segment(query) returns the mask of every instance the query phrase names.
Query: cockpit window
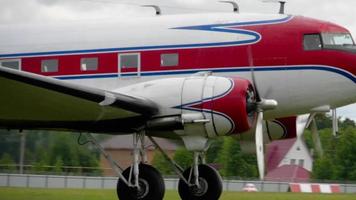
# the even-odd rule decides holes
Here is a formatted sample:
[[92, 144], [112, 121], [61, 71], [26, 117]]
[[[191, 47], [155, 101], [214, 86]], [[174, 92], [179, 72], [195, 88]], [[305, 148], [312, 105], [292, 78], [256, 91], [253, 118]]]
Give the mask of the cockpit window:
[[304, 40], [303, 42], [304, 46], [304, 50], [318, 50], [322, 49], [322, 42], [320, 34], [306, 34], [308, 35], [304, 35]]
[[354, 45], [354, 42], [352, 38], [351, 34], [347, 33], [322, 33], [322, 37], [323, 43], [325, 46], [330, 46], [328, 45], [335, 46], [347, 46]]
[[326, 49], [327, 50], [347, 51], [348, 52], [356, 53], [356, 46], [352, 37], [350, 33], [316, 33], [314, 34], [306, 34], [305, 33], [303, 42], [304, 50], [309, 51]]

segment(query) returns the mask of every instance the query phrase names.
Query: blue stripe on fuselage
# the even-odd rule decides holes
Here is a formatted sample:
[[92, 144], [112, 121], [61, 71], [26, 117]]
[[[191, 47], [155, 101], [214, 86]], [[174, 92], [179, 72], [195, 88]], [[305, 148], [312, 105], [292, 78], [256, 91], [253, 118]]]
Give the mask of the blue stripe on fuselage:
[[[242, 72], [248, 72], [252, 70], [257, 71], [295, 71], [308, 70], [327, 71], [342, 75], [355, 83], [356, 83], [356, 77], [350, 73], [346, 71], [334, 67], [326, 66], [315, 66], [312, 65], [308, 66], [285, 66], [253, 67], [237, 67], [218, 69], [219, 68], [209, 69], [197, 69], [187, 70], [165, 71], [154, 71], [147, 72], [141, 71], [140, 76], [158, 76], [181, 75], [186, 75], [204, 71], [210, 71], [216, 73]], [[85, 75], [81, 75], [75, 76], [77, 75], [65, 76], [55, 76], [54, 78], [65, 80], [76, 79], [85, 79], [106, 78], [125, 77], [134, 76], [138, 75], [135, 73], [121, 73], [119, 76], [118, 73], [113, 73], [109, 74], [105, 74]]]
[[165, 45], [142, 46], [136, 47], [110, 48], [97, 49], [75, 50], [60, 51], [40, 52], [19, 53], [5, 54], [0, 54], [0, 58], [28, 57], [42, 56], [61, 55], [79, 54], [92, 53], [107, 53], [114, 52], [137, 51], [155, 50], [162, 49], [176, 49], [197, 48], [229, 46], [246, 45], [255, 43], [261, 40], [261, 35], [253, 31], [238, 29], [231, 29], [230, 27], [248, 26], [269, 24], [286, 22], [292, 18], [292, 16], [288, 16], [281, 19], [260, 21], [244, 22], [221, 24], [217, 24], [203, 25], [171, 28], [173, 29], [184, 30], [198, 30], [205, 31], [222, 32], [240, 34], [248, 35], [255, 37], [252, 39], [248, 39], [239, 41], [221, 42], [210, 43], [192, 44]]

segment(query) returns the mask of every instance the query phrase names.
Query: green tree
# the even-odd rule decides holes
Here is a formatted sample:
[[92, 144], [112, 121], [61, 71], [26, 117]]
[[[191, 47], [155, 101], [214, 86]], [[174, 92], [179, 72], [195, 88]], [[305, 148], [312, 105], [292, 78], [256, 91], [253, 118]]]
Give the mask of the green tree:
[[330, 116], [327, 114], [319, 114], [315, 116], [315, 119], [317, 123], [318, 128], [321, 130], [321, 129], [330, 128], [332, 127], [332, 120], [331, 116]]
[[62, 158], [64, 166], [79, 166], [79, 159], [78, 152], [76, 148], [77, 145], [73, 140], [72, 136], [66, 133], [58, 133], [56, 134], [55, 134], [50, 143], [49, 160], [50, 158], [49, 163], [50, 165], [54, 165], [56, 161], [56, 159], [59, 155]]
[[47, 166], [47, 164], [45, 160], [39, 160], [41, 161], [37, 161], [32, 164], [33, 166], [32, 171], [36, 173], [39, 173], [40, 174], [48, 171], [50, 169]]
[[222, 167], [220, 170], [222, 176], [230, 177], [232, 176], [245, 177], [243, 178], [249, 177], [249, 178], [258, 176], [257, 175], [256, 159], [252, 155], [244, 154], [241, 150], [239, 142], [235, 138], [229, 137], [225, 137], [224, 140], [221, 151], [220, 150], [218, 160], [221, 165], [222, 163]]
[[320, 158], [316, 158], [314, 164], [312, 177], [318, 179], [323, 179], [346, 180], [356, 180], [356, 129], [350, 126], [346, 129], [342, 129], [339, 134], [337, 138], [333, 137], [330, 129], [325, 129], [320, 131], [320, 136], [324, 151], [324, 156]]
[[312, 176], [314, 179], [327, 180], [331, 180], [335, 178], [334, 173], [334, 168], [333, 164], [332, 159], [327, 156], [325, 156], [321, 158], [315, 160], [313, 164], [313, 171]]
[[57, 156], [55, 165], [54, 172], [59, 173], [59, 174], [62, 173], [63, 169], [63, 161], [61, 157], [59, 156]]
[[339, 127], [342, 129], [352, 128], [356, 128], [356, 124], [355, 121], [352, 120], [348, 118], [346, 118], [346, 119], [340, 122], [339, 123]]
[[171, 165], [164, 157], [160, 152], [156, 150], [154, 154], [154, 159], [153, 157], [152, 165], [156, 167], [163, 175], [170, 175], [174, 174], [174, 170], [173, 170]]
[[350, 127], [345, 130], [344, 130], [340, 136], [339, 140], [337, 142], [334, 155], [335, 171], [336, 177], [340, 180], [356, 180], [356, 129]]
[[[58, 133], [51, 137], [49, 148], [49, 159], [48, 164], [52, 166], [56, 164], [57, 157], [61, 157], [63, 162], [63, 171], [69, 173], [82, 173], [86, 174], [90, 173], [99, 174], [100, 170], [95, 168], [99, 166], [98, 155], [90, 150], [89, 150], [87, 145], [83, 146], [76, 144], [76, 136], [71, 133]], [[81, 166], [84, 168], [77, 168]], [[74, 166], [76, 168], [70, 168]]]
[[222, 165], [220, 171], [221, 175], [224, 176], [228, 176], [230, 173], [228, 171], [229, 166], [228, 165], [230, 157], [230, 151], [232, 144], [233, 146], [233, 142], [232, 138], [228, 137], [224, 137], [223, 140], [223, 142], [221, 150], [217, 159], [220, 164]]
[[10, 154], [6, 153], [4, 153], [1, 158], [0, 161], [0, 169], [2, 169], [8, 171], [15, 171], [16, 169], [16, 164], [14, 160], [13, 159]]
[[76, 145], [75, 150], [77, 152], [78, 156], [77, 156], [79, 160], [78, 159], [79, 166], [89, 167], [88, 168], [84, 168], [80, 171], [83, 173], [87, 174], [94, 174], [99, 175], [101, 172], [102, 171], [98, 169], [99, 165], [99, 163], [98, 156], [87, 148], [87, 147]]
[[219, 139], [214, 139], [211, 144], [210, 147], [206, 153], [206, 159], [207, 163], [216, 163], [218, 161], [218, 157], [220, 152], [221, 151], [223, 146], [224, 140], [223, 138], [217, 138]]
[[190, 152], [184, 148], [179, 148], [175, 153], [174, 158], [173, 156], [174, 161], [184, 169], [186, 169], [192, 165], [193, 161], [193, 154], [194, 153]]
[[5, 153], [9, 154], [14, 161], [18, 161], [19, 160], [19, 156], [20, 138], [20, 133], [19, 135], [18, 131], [13, 131], [1, 130], [0, 128], [0, 155], [2, 155]]
[[[335, 141], [336, 141], [332, 134], [332, 129], [330, 128], [326, 128], [324, 129], [318, 130], [319, 137], [321, 142], [322, 148], [324, 152], [325, 153], [336, 150], [335, 149]], [[308, 148], [315, 150], [314, 143], [312, 137], [312, 133], [310, 130], [306, 130], [304, 134], [304, 138]], [[317, 154], [314, 154], [314, 158], [317, 158]]]
[[[330, 128], [332, 128], [332, 118], [329, 114], [325, 113], [326, 114], [319, 114], [315, 116], [315, 121], [316, 119], [317, 125], [319, 130]], [[344, 129], [350, 127], [351, 127], [355, 128], [356, 126], [355, 121], [351, 120], [352, 119], [347, 118], [343, 120], [342, 121], [340, 117], [338, 120], [338, 122], [340, 129]]]
[[[56, 171], [47, 166], [55, 166], [59, 163], [58, 157], [60, 157], [62, 161], [62, 170], [68, 173], [91, 173], [100, 174], [100, 170], [96, 169], [99, 165], [99, 154], [96, 152], [90, 149], [90, 145], [81, 146], [76, 143], [78, 135], [73, 133], [68, 133], [49, 131], [26, 131], [26, 140], [25, 163], [29, 163], [33, 165], [33, 172]], [[15, 161], [19, 160], [19, 156], [20, 134], [16, 131], [0, 130], [0, 156], [7, 152]], [[109, 136], [99, 136], [99, 141], [106, 138]], [[74, 167], [83, 166], [83, 168], [67, 168], [64, 166]]]

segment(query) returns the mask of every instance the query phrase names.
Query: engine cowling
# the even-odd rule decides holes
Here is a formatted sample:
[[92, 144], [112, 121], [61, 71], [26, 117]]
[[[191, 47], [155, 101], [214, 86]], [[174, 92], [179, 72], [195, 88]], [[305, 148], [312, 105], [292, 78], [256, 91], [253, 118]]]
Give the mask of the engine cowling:
[[[130, 93], [130, 95], [141, 96], [152, 100], [160, 106], [160, 112], [155, 121], [150, 123], [149, 126], [164, 130], [164, 126], [172, 122], [166, 116], [170, 116], [174, 122], [179, 122], [182, 126], [172, 126], [180, 130], [173, 130], [180, 135], [203, 135], [209, 138], [224, 135], [228, 135], [242, 133], [247, 131], [253, 126], [255, 117], [255, 110], [248, 107], [255, 102], [254, 91], [253, 87], [248, 80], [234, 77], [230, 78], [206, 75], [206, 74], [196, 76], [177, 78], [160, 79], [139, 84], [118, 90], [118, 92]], [[179, 116], [181, 119], [173, 118], [171, 116]]]
[[204, 78], [199, 77], [187, 78], [184, 80], [184, 84], [182, 92], [182, 104], [176, 107], [177, 108], [181, 109], [182, 115], [194, 112], [198, 112], [202, 113], [205, 119], [209, 119], [210, 122], [205, 124], [205, 128], [209, 136], [212, 137], [220, 135], [227, 135], [241, 133], [250, 129], [253, 123], [254, 113], [248, 113], [248, 101], [253, 101], [253, 89], [249, 81], [241, 78], [230, 78], [209, 76]]

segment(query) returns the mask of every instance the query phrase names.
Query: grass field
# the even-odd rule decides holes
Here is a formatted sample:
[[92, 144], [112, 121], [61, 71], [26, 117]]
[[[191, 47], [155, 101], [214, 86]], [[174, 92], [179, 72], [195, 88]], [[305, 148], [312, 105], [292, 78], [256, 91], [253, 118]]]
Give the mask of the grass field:
[[[33, 200], [117, 200], [116, 194], [114, 190], [106, 190], [72, 189], [38, 189], [16, 188], [0, 188], [0, 200], [26, 200], [24, 199]], [[306, 194], [284, 193], [252, 193], [230, 192], [224, 192], [220, 200], [266, 200], [333, 200], [356, 200], [356, 194]], [[180, 199], [176, 191], [167, 191], [164, 200], [178, 200]]]

